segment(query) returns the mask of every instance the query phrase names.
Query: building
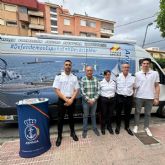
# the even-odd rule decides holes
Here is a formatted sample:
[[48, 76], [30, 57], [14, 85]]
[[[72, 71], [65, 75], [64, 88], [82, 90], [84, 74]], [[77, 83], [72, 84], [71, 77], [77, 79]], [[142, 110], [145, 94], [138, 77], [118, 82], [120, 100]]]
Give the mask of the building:
[[115, 22], [88, 16], [87, 14], [83, 15], [77, 14], [76, 13], [73, 15], [70, 14], [69, 10], [65, 9], [61, 6], [49, 3], [46, 3], [45, 5], [46, 21], [46, 31], [47, 33], [51, 33], [65, 35], [85, 36], [86, 37], [94, 37], [109, 38], [114, 35], [114, 26]]
[[11, 35], [31, 36], [34, 36], [36, 32], [45, 32], [45, 15], [44, 10], [45, 12], [45, 8], [44, 4], [40, 3], [36, 0], [1, 0], [0, 5], [0, 34]]
[[150, 47], [152, 48], [148, 48], [145, 50], [151, 54], [153, 58], [158, 59], [165, 59], [165, 51], [161, 50], [160, 51], [158, 47]]
[[109, 38], [114, 35], [114, 26], [115, 22], [88, 16], [87, 14], [83, 15], [79, 14], [75, 14], [71, 15], [68, 9], [65, 9], [61, 6], [55, 4], [47, 3], [40, 3], [36, 0], [1, 0], [0, 5], [0, 34], [10, 35], [31, 36], [35, 36], [36, 33], [46, 33], [66, 35], [70, 35], [90, 37], [94, 37]]

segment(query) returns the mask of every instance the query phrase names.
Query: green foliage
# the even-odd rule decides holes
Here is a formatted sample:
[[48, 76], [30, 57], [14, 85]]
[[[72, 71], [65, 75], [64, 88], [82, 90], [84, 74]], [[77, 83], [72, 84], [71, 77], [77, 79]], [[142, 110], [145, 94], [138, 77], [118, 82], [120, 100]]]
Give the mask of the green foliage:
[[162, 37], [165, 37], [165, 0], [160, 0], [160, 10], [158, 14], [156, 22], [157, 22], [157, 25], [161, 32]]
[[162, 68], [165, 68], [165, 59], [155, 59], [159, 64]]

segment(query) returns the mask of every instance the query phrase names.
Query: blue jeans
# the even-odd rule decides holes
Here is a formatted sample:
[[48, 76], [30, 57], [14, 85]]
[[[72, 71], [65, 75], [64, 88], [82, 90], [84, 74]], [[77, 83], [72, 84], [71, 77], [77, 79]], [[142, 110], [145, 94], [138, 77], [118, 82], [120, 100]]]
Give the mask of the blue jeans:
[[96, 115], [97, 101], [92, 105], [92, 106], [88, 104], [85, 100], [82, 100], [83, 108], [83, 131], [87, 131], [88, 130], [87, 126], [88, 128], [88, 117], [90, 112], [90, 114], [92, 123], [93, 129], [96, 129], [97, 128], [96, 123]]
[[144, 123], [144, 128], [150, 127], [149, 126], [149, 121], [152, 107], [153, 103], [153, 99], [149, 99], [135, 98], [136, 107], [135, 110], [135, 125], [137, 125], [138, 127], [139, 123], [140, 114], [141, 110], [143, 104], [144, 106], [144, 112], [145, 110], [144, 114], [145, 112]]

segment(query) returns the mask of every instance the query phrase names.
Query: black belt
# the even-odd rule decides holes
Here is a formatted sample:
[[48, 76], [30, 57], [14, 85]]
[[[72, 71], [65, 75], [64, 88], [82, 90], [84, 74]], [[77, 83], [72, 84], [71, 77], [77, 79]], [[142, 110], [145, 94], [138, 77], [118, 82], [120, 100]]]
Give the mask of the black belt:
[[109, 99], [109, 100], [115, 97], [107, 97], [101, 96], [102, 98]]
[[127, 98], [132, 97], [132, 95], [130, 96], [117, 94], [119, 96]]

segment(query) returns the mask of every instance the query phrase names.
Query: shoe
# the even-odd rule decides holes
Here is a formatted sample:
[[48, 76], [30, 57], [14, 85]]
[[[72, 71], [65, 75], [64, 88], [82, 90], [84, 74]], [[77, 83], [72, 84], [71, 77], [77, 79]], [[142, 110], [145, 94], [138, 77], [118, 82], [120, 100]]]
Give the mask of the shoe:
[[56, 146], [59, 147], [61, 145], [62, 137], [58, 136], [56, 142]]
[[144, 129], [147, 134], [147, 135], [152, 137], [152, 134], [149, 128], [146, 128]]
[[133, 136], [134, 135], [130, 129], [128, 128], [125, 129], [129, 135]]
[[138, 132], [138, 126], [134, 126], [133, 131], [135, 134]]
[[113, 129], [110, 127], [108, 127], [107, 130], [108, 130], [110, 134], [114, 134]]
[[120, 134], [120, 128], [118, 126], [115, 130], [116, 135], [117, 134]]
[[105, 130], [101, 130], [102, 135], [105, 135]]
[[96, 135], [99, 136], [100, 136], [100, 134], [97, 128], [93, 130]]
[[84, 138], [88, 137], [87, 136], [87, 131], [83, 131], [82, 136]]
[[74, 141], [78, 141], [79, 140], [76, 134], [74, 133], [76, 132], [72, 132], [70, 136], [72, 137]]

